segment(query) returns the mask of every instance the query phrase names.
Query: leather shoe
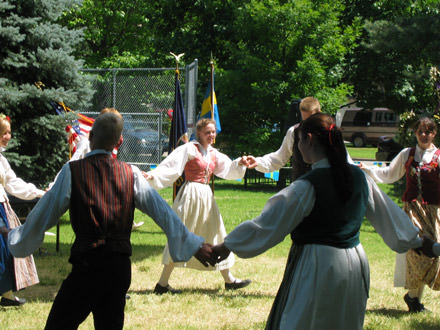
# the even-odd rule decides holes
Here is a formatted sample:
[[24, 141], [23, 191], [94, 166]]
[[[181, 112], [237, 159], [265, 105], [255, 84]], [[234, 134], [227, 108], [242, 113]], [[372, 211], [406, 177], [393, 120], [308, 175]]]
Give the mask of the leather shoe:
[[234, 290], [246, 287], [247, 286], [251, 283], [251, 280], [247, 279], [245, 280], [239, 282], [238, 283], [236, 279], [234, 282], [230, 283], [225, 283], [225, 289], [228, 290]]
[[16, 297], [13, 300], [2, 297], [2, 298], [0, 301], [0, 305], [3, 306], [20, 306], [26, 303], [26, 301], [24, 298], [20, 298]]
[[425, 313], [430, 311], [424, 307], [424, 305], [420, 303], [418, 298], [416, 297], [413, 298], [409, 297], [408, 293], [404, 296], [404, 300], [408, 307], [410, 313], [416, 313], [423, 312]]
[[154, 293], [160, 295], [166, 293], [177, 294], [179, 294], [183, 291], [176, 289], [172, 288], [170, 285], [164, 286], [166, 287], [159, 285], [161, 284], [157, 283], [154, 289]]

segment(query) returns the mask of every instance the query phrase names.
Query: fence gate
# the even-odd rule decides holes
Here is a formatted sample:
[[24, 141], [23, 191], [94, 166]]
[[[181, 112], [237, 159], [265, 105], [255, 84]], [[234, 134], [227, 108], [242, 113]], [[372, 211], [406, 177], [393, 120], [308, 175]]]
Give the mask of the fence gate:
[[[174, 108], [175, 78], [175, 68], [140, 68], [136, 69], [83, 69], [82, 71], [95, 76], [92, 83], [95, 91], [90, 107], [84, 108], [80, 112], [91, 117], [96, 117], [101, 109], [108, 107], [116, 108], [124, 117], [123, 142], [119, 150], [118, 158], [131, 164], [137, 165], [142, 169], [148, 170], [151, 164], [158, 164], [167, 155], [169, 139], [169, 130], [171, 123], [170, 110]], [[196, 59], [194, 62], [184, 68], [180, 68], [180, 81], [184, 104], [189, 136], [193, 133], [196, 119], [196, 101], [198, 69], [198, 63]]]

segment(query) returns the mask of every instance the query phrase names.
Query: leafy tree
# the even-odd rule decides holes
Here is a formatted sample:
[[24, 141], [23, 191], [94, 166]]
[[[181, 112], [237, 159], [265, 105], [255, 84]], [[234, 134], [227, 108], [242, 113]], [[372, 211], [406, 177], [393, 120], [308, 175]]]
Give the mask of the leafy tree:
[[223, 107], [228, 123], [225, 127], [223, 140], [227, 145], [234, 146], [240, 152], [264, 153], [278, 148], [283, 137], [282, 127], [290, 109], [290, 104], [293, 99], [300, 99], [306, 96], [315, 96], [321, 101], [323, 110], [328, 113], [335, 113], [341, 103], [345, 102], [347, 94], [351, 93], [351, 86], [342, 82], [346, 58], [354, 47], [359, 27], [357, 23], [342, 27], [340, 23], [342, 11], [344, 7], [340, 1], [299, 1], [291, 2], [269, 1], [250, 1], [239, 13], [233, 25], [237, 40], [227, 65], [223, 63], [224, 75], [219, 82], [222, 94], [218, 98], [223, 101]]
[[151, 30], [150, 17], [157, 14], [150, 9], [153, 5], [149, 1], [135, 0], [131, 1], [119, 0], [85, 0], [65, 12], [59, 22], [73, 29], [82, 29], [84, 33], [84, 42], [77, 48], [76, 55], [84, 60], [87, 67], [92, 68], [146, 67], [153, 67], [160, 65], [156, 59], [154, 49], [155, 41]]
[[[436, 0], [414, 1], [416, 0], [406, 1], [396, 0], [392, 1], [376, 1], [372, 2], [348, 1], [353, 6], [348, 6], [346, 19], [348, 20], [354, 17], [362, 17], [365, 23], [364, 28], [363, 41], [356, 50], [352, 59], [347, 75], [348, 80], [355, 86], [355, 96], [369, 106], [387, 106], [400, 113], [405, 111], [434, 109], [437, 101], [433, 97], [433, 91], [429, 76], [431, 66], [440, 64], [440, 33], [436, 27], [440, 22], [440, 4]], [[365, 6], [356, 6], [361, 2]]]
[[52, 179], [68, 157], [68, 153], [64, 130], [65, 124], [64, 118], [56, 115], [50, 105], [50, 101], [63, 101], [70, 106], [84, 104], [92, 94], [86, 79], [79, 72], [82, 62], [75, 59], [71, 54], [82, 37], [79, 31], [69, 30], [55, 22], [72, 1], [44, 0], [35, 1], [25, 0], [0, 0], [0, 42], [1, 46], [0, 51], [0, 112], [11, 117], [13, 136], [10, 146], [5, 154], [19, 177], [43, 186]]
[[185, 53], [183, 60], [191, 61], [197, 57], [200, 66], [199, 89], [200, 107], [210, 74], [209, 65], [212, 56], [216, 64], [216, 89], [223, 129], [217, 140], [218, 146], [222, 146], [231, 155], [243, 152], [261, 153], [272, 150], [280, 144], [283, 136], [282, 128], [287, 117], [292, 99], [313, 95], [321, 100], [325, 111], [334, 113], [351, 90], [351, 86], [342, 81], [347, 56], [351, 55], [359, 30], [359, 23], [355, 20], [347, 24], [341, 24], [342, 14], [345, 8], [343, 0], [317, 1], [306, 0], [290, 1], [260, 0], [184, 0], [178, 1], [166, 0], [129, 2], [121, 0], [85, 0], [83, 4], [65, 15], [63, 22], [69, 26], [84, 28], [86, 43], [78, 51], [89, 66], [109, 66], [150, 67], [159, 65], [170, 66], [169, 52]]

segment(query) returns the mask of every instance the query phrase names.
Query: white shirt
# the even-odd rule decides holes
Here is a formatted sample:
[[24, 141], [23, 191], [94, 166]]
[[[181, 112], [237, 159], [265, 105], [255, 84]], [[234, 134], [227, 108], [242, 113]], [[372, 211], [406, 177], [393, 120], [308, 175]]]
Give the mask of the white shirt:
[[[30, 200], [41, 197], [46, 193], [42, 190], [38, 189], [35, 185], [31, 183], [27, 183], [21, 179], [17, 177], [6, 158], [0, 153], [0, 202], [5, 202], [7, 199], [7, 193], [21, 199], [26, 200]], [[0, 148], [0, 152], [5, 151], [4, 148]]]
[[238, 158], [232, 161], [229, 157], [211, 146], [210, 145], [206, 151], [197, 141], [192, 141], [182, 145], [177, 148], [170, 154], [154, 169], [146, 173], [153, 175], [150, 184], [156, 189], [161, 189], [172, 186], [175, 181], [181, 176], [184, 170], [186, 163], [196, 157], [197, 148], [196, 145], [200, 146], [200, 151], [205, 159], [210, 161], [210, 151], [215, 151], [216, 165], [214, 170], [214, 174], [219, 177], [224, 179], [231, 180], [239, 179], [243, 177], [246, 171], [246, 167], [238, 164], [241, 158]]
[[294, 136], [294, 131], [297, 124], [289, 128], [286, 134], [280, 147], [277, 151], [267, 154], [261, 157], [256, 157], [257, 164], [256, 170], [260, 172], [266, 173], [276, 171], [278, 170], [286, 164], [292, 156], [293, 152]]
[[[411, 148], [405, 148], [395, 157], [387, 167], [365, 166], [364, 168], [365, 172], [369, 174], [376, 182], [389, 184], [395, 182], [404, 176], [405, 172], [406, 172], [405, 165], [409, 157], [410, 152]], [[418, 162], [422, 161], [425, 163], [430, 163], [437, 149], [435, 146], [425, 150], [421, 149], [417, 144], [414, 156], [414, 160]]]
[[[44, 232], [48, 229], [56, 225], [59, 219], [70, 207], [71, 189], [71, 173], [69, 164], [68, 163], [63, 166], [54, 185], [35, 206], [28, 216], [24, 225], [14, 228], [8, 235], [8, 245], [11, 252], [15, 257], [24, 257], [29, 255], [42, 245], [44, 237]], [[174, 261], [186, 261], [197, 252], [204, 239], [189, 232], [174, 211], [150, 185], [136, 166], [132, 166], [134, 177], [134, 189], [135, 207], [150, 216], [161, 228], [166, 233], [171, 254]], [[103, 150], [94, 150], [86, 155], [86, 157], [96, 154], [103, 153], [110, 153]]]
[[[289, 128], [286, 134], [280, 147], [277, 151], [267, 154], [261, 157], [256, 157], [257, 165], [255, 169], [260, 172], [266, 173], [276, 171], [282, 168], [289, 160], [293, 154], [294, 136], [294, 132], [298, 125], [294, 125]], [[347, 151], [347, 159], [348, 163], [352, 164], [354, 163]]]

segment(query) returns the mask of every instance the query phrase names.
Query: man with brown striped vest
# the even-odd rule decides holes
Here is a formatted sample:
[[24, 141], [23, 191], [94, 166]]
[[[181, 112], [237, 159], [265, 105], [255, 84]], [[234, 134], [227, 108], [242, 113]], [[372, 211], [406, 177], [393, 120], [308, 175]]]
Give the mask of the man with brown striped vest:
[[150, 216], [166, 233], [173, 259], [177, 261], [186, 261], [193, 256], [207, 266], [211, 251], [211, 246], [205, 243], [203, 238], [189, 232], [171, 208], [148, 183], [138, 168], [117, 160], [111, 156], [111, 151], [118, 142], [122, 132], [123, 120], [114, 114], [109, 113], [98, 116], [92, 128], [89, 139], [92, 151], [83, 159], [67, 163], [61, 171], [54, 185], [37, 204], [28, 216], [25, 224], [9, 232], [8, 237], [8, 244], [13, 255], [17, 257], [28, 256], [42, 244], [45, 230], [57, 224], [59, 218], [69, 209], [71, 223], [76, 236], [69, 261], [72, 265], [72, 271], [63, 282], [54, 302], [46, 324], [46, 329], [76, 329], [92, 311], [96, 329], [122, 329], [124, 321], [125, 296], [131, 282], [131, 263], [130, 256], [132, 252], [130, 237], [135, 207]]

